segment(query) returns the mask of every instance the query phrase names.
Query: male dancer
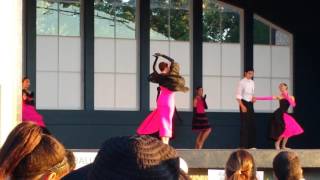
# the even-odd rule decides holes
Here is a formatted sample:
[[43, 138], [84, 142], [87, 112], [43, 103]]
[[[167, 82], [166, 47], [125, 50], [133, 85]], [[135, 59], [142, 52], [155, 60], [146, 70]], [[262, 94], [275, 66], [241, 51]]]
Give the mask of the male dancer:
[[256, 142], [256, 130], [254, 118], [254, 111], [253, 104], [255, 101], [254, 95], [254, 91], [255, 85], [253, 79], [252, 79], [254, 75], [254, 70], [251, 68], [249, 68], [245, 70], [244, 77], [239, 83], [237, 88], [236, 97], [238, 103], [240, 108], [240, 148], [255, 148]]

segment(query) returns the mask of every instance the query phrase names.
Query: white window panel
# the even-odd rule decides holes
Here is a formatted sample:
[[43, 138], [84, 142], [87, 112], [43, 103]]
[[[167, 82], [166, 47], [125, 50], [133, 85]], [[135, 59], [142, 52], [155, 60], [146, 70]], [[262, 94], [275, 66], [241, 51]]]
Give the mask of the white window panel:
[[137, 100], [138, 95], [137, 94], [137, 78], [136, 74], [117, 74], [116, 79], [116, 90], [115, 94], [116, 100], [116, 107], [122, 109], [128, 109], [137, 110], [138, 105]]
[[290, 76], [290, 54], [290, 50], [288, 46], [272, 46], [272, 77], [273, 77], [289, 78]]
[[[150, 73], [153, 72], [153, 68], [152, 68], [154, 60], [155, 60], [155, 57], [152, 55], [159, 52], [159, 53], [169, 55], [169, 42], [167, 41], [159, 41], [153, 40], [151, 41], [150, 42]], [[159, 68], [156, 65], [157, 69]]]
[[36, 90], [36, 105], [38, 109], [57, 109], [58, 107], [58, 73], [56, 72], [37, 72], [36, 81], [37, 79]]
[[222, 77], [222, 90], [221, 94], [222, 102], [222, 109], [225, 110], [236, 111], [239, 109], [238, 104], [236, 100], [236, 89], [240, 79], [239, 77]]
[[37, 71], [58, 71], [58, 37], [56, 36], [46, 36], [38, 35], [37, 38], [36, 54], [37, 62], [37, 66], [36, 64]]
[[185, 92], [176, 92], [175, 95], [175, 102], [176, 106], [179, 110], [186, 111], [190, 111], [191, 109], [191, 93], [193, 93], [192, 90], [189, 85], [190, 83], [190, 77], [188, 76], [182, 76], [185, 78], [186, 86], [188, 86], [190, 88], [189, 91]]
[[59, 69], [60, 71], [79, 72], [81, 71], [81, 42], [80, 37], [59, 37]]
[[241, 72], [241, 53], [240, 44], [229, 44], [223, 43], [222, 46], [222, 75], [225, 76], [240, 76]]
[[136, 73], [137, 71], [137, 64], [136, 45], [136, 40], [121, 39], [117, 39], [116, 42], [116, 72], [123, 73]]
[[221, 105], [221, 78], [219, 77], [210, 77], [204, 76], [203, 79], [203, 84], [204, 94], [208, 95], [207, 96], [206, 100], [208, 107], [208, 111], [211, 111], [220, 109]]
[[171, 41], [170, 48], [170, 57], [172, 57], [180, 66], [180, 74], [185, 75], [190, 75], [190, 46], [189, 42], [181, 41], [182, 42], [175, 41]]
[[59, 109], [82, 109], [83, 105], [82, 104], [82, 78], [80, 73], [66, 73], [60, 72], [59, 75]]
[[95, 41], [94, 50], [94, 60], [95, 58], [94, 66], [95, 72], [115, 72], [115, 48], [114, 50], [115, 45], [115, 41], [114, 39], [104, 38], [95, 38], [94, 41]]
[[219, 76], [221, 73], [221, 47], [219, 43], [203, 43], [203, 75], [214, 75]]
[[[254, 78], [255, 84], [255, 96], [272, 96], [271, 85], [271, 80], [268, 78]], [[271, 106], [272, 101], [266, 100], [268, 101], [262, 100], [264, 101], [260, 100], [254, 104], [255, 111], [259, 112], [270, 112], [272, 111]]]
[[255, 77], [271, 77], [271, 49], [270, 45], [254, 45], [254, 63]]
[[94, 96], [95, 109], [99, 110], [108, 109], [112, 109], [115, 105], [115, 90], [114, 86], [115, 82], [115, 76], [114, 74], [102, 73], [95, 73], [94, 92], [95, 95]]

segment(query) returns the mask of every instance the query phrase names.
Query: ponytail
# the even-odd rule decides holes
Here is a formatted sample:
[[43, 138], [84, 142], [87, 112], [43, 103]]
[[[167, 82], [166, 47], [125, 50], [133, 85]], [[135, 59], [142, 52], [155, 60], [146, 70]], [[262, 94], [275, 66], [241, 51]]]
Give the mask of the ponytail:
[[8, 176], [11, 176], [16, 168], [24, 157], [31, 153], [37, 146], [40, 142], [42, 138], [42, 129], [38, 126], [31, 123], [23, 122], [14, 128], [9, 135], [5, 142], [0, 151], [0, 179], [4, 179]]

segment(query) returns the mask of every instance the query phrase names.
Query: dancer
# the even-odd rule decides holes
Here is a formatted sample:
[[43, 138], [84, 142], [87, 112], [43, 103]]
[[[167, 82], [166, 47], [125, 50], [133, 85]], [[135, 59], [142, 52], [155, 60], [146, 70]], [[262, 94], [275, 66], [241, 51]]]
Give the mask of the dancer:
[[24, 92], [26, 96], [26, 98], [25, 102], [30, 105], [35, 106], [34, 94], [31, 90], [30, 92], [30, 84], [31, 86], [30, 79], [28, 77], [24, 77], [22, 80], [22, 89]]
[[22, 83], [23, 90], [22, 91], [22, 121], [27, 121], [35, 124], [41, 127], [42, 128], [44, 133], [47, 134], [51, 134], [49, 130], [47, 129], [43, 120], [43, 116], [37, 112], [36, 107], [35, 109], [35, 104], [33, 92], [32, 93], [29, 89], [30, 85], [30, 80], [26, 77], [24, 77]]
[[256, 142], [256, 128], [254, 118], [254, 110], [253, 103], [255, 102], [254, 98], [253, 98], [255, 85], [253, 79], [252, 81], [254, 74], [254, 70], [251, 68], [245, 70], [244, 77], [239, 83], [237, 88], [236, 97], [238, 103], [240, 108], [240, 147], [243, 148], [255, 148]]
[[[272, 119], [270, 122], [271, 123], [270, 127], [270, 138], [272, 138], [275, 142], [275, 149], [279, 150], [281, 148], [282, 149], [287, 149], [286, 145], [289, 138], [293, 136], [298, 135], [304, 132], [304, 131], [291, 115], [289, 115], [287, 111], [290, 106], [295, 107], [296, 105], [295, 99], [294, 97], [289, 95], [288, 92], [288, 88], [287, 84], [283, 83], [280, 83], [279, 87], [280, 95], [278, 96], [256, 97], [254, 98], [257, 100], [279, 100], [279, 108], [275, 111], [274, 111]], [[280, 143], [281, 143], [281, 147], [280, 147]]]
[[208, 121], [208, 117], [206, 116], [205, 109], [207, 109], [206, 96], [205, 94], [203, 97], [203, 88], [201, 87], [197, 87], [196, 90], [196, 96], [194, 97], [193, 104], [193, 113], [192, 130], [199, 132], [197, 138], [196, 137], [195, 149], [202, 149], [204, 143], [208, 137], [211, 132], [212, 129], [211, 128]]
[[[159, 97], [157, 101], [157, 108], [150, 114], [148, 116], [137, 129], [137, 134], [142, 135], [151, 134], [156, 136], [160, 138], [164, 143], [168, 144], [171, 136], [172, 138], [172, 119], [174, 114], [175, 104], [175, 97], [174, 92], [178, 91], [185, 92], [189, 90], [185, 85], [185, 81], [183, 77], [179, 75], [179, 65], [171, 58], [165, 55], [158, 53], [155, 54], [155, 61], [153, 65], [153, 72], [148, 78], [150, 82], [156, 83], [160, 85], [160, 93]], [[156, 70], [156, 65], [159, 58], [160, 57], [164, 58], [171, 63], [169, 64], [165, 62], [160, 62], [158, 67], [162, 73], [158, 73]]]

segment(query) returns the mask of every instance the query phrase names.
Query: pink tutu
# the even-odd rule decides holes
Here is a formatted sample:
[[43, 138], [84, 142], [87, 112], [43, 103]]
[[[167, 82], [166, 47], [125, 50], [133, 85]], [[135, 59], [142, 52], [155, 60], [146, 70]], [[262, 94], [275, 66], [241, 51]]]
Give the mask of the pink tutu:
[[36, 110], [34, 106], [25, 104], [23, 102], [22, 111], [22, 121], [25, 121], [34, 123], [42, 127], [45, 127], [45, 123], [44, 125], [42, 114], [41, 116]]
[[304, 131], [301, 127], [296, 121], [293, 117], [286, 113], [284, 113], [283, 116], [284, 121], [285, 125], [285, 129], [282, 134], [281, 137], [288, 138], [289, 138], [296, 135], [302, 134]]

